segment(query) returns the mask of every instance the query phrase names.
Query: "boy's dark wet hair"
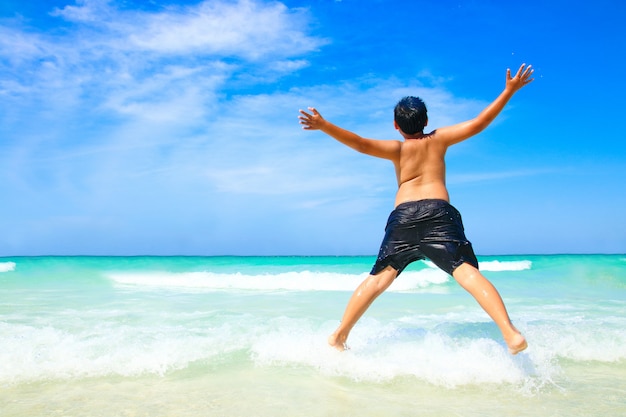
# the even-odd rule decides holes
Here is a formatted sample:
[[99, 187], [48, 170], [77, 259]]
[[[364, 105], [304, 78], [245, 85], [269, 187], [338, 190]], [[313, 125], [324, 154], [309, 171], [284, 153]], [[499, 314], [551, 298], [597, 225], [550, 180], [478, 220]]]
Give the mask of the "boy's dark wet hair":
[[412, 96], [408, 96], [401, 99], [396, 106], [394, 110], [394, 119], [399, 127], [405, 134], [410, 135], [422, 133], [427, 122], [427, 109], [425, 103], [420, 98]]

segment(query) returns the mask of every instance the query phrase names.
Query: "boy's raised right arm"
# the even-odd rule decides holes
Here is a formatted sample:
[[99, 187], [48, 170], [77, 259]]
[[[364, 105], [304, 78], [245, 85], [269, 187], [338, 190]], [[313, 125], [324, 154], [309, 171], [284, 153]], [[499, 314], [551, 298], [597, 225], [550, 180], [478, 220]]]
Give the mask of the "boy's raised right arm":
[[320, 130], [340, 142], [362, 153], [377, 157], [395, 161], [399, 160], [401, 145], [401, 141], [389, 140], [377, 140], [364, 138], [352, 132], [342, 128], [324, 119], [321, 115], [315, 108], [309, 107], [310, 113], [300, 109], [300, 123], [305, 130]]

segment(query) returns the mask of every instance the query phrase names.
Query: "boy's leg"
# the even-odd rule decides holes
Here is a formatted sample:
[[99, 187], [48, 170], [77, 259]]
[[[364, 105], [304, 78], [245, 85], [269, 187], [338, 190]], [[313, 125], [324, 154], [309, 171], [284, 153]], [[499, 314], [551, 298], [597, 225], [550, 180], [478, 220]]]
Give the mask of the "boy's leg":
[[336, 330], [328, 339], [329, 344], [339, 350], [346, 350], [345, 344], [351, 330], [356, 323], [376, 298], [388, 288], [397, 276], [397, 271], [389, 266], [375, 275], [369, 275], [357, 288], [354, 292], [349, 301], [340, 324]]
[[453, 271], [453, 276], [457, 282], [475, 298], [481, 306], [494, 321], [498, 326], [507, 344], [511, 354], [516, 354], [527, 348], [527, 344], [525, 339], [521, 333], [512, 325], [503, 301], [495, 287], [480, 273], [478, 269], [468, 263], [464, 263]]

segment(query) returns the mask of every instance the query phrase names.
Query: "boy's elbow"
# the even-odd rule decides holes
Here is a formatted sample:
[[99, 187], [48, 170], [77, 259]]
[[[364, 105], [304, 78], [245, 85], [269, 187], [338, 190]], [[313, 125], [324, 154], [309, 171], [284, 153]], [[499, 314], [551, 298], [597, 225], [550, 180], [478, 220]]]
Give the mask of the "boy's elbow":
[[358, 152], [364, 154], [368, 154], [369, 152], [369, 150], [367, 146], [361, 143], [358, 143], [353, 146], [353, 148]]
[[488, 124], [483, 124], [485, 125], [480, 125], [475, 128], [471, 134], [471, 136], [472, 136], [476, 135], [480, 133], [487, 128]]
[[477, 119], [475, 122], [471, 124], [468, 130], [469, 130], [469, 136], [473, 136], [481, 132], [487, 128], [493, 120]]

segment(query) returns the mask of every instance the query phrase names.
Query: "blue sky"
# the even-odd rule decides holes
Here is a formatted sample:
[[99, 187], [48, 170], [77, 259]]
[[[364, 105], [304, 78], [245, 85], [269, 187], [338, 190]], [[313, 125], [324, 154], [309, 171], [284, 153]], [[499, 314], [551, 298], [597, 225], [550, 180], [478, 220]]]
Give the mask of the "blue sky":
[[626, 4], [620, 1], [571, 2], [555, 1], [534, 5], [495, 1], [212, 1], [55, 0], [39, 1], [4, 0], [0, 5], [0, 255], [375, 255], [397, 189], [391, 163], [358, 154], [318, 132], [303, 131], [297, 121], [298, 109], [314, 106], [328, 119], [369, 138], [400, 139], [392, 124], [392, 108], [403, 95], [419, 95], [428, 103], [430, 128], [463, 121], [476, 115], [502, 91], [506, 69], [529, 63], [536, 69], [534, 82], [519, 92], [488, 130], [448, 151], [448, 184], [453, 204], [462, 211], [467, 233], [478, 254], [589, 253], [626, 253], [626, 135], [622, 128], [625, 86]]

